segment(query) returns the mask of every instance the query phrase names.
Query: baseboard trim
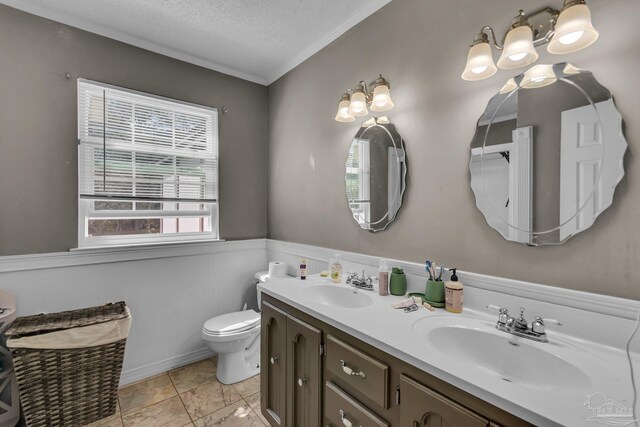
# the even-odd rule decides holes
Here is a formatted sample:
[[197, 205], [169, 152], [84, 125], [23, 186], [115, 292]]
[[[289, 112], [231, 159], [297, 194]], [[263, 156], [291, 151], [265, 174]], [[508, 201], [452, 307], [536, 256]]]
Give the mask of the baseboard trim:
[[[632, 320], [636, 320], [640, 307], [639, 301], [539, 284], [534, 283], [458, 270], [457, 275], [466, 286], [563, 306], [570, 307], [587, 311]], [[279, 252], [326, 262], [336, 253], [341, 254], [341, 259], [350, 262], [378, 268], [379, 257], [302, 244], [268, 239], [266, 243], [267, 251]], [[388, 260], [389, 264], [403, 266], [404, 273], [426, 278], [427, 274], [423, 264], [399, 260]]]
[[208, 347], [196, 351], [177, 356], [167, 359], [122, 372], [120, 380], [120, 387], [172, 370], [180, 367], [206, 359], [216, 354]]

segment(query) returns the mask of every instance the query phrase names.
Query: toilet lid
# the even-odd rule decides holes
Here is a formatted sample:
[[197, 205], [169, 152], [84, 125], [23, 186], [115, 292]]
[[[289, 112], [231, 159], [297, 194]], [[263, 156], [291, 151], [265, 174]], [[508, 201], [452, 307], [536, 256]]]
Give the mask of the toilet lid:
[[260, 323], [260, 314], [252, 310], [242, 311], [224, 314], [210, 319], [204, 324], [204, 330], [211, 335], [223, 335], [242, 332], [253, 328]]

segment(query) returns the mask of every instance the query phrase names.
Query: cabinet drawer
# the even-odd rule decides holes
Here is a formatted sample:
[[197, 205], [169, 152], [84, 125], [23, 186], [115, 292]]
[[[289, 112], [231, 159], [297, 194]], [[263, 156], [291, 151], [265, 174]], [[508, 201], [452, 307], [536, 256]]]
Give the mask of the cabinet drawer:
[[388, 386], [389, 366], [366, 354], [354, 347], [340, 340], [334, 336], [328, 334], [327, 341], [326, 368], [344, 383], [350, 387], [352, 387], [354, 392], [359, 393], [368, 398], [383, 408], [388, 409]]
[[400, 409], [402, 426], [420, 425], [425, 426], [456, 427], [460, 426], [471, 427], [490, 427], [489, 421], [437, 392], [402, 374], [401, 379], [401, 400]]
[[330, 382], [325, 382], [325, 418], [336, 426], [373, 427], [389, 427], [388, 423], [376, 415], [336, 386]]

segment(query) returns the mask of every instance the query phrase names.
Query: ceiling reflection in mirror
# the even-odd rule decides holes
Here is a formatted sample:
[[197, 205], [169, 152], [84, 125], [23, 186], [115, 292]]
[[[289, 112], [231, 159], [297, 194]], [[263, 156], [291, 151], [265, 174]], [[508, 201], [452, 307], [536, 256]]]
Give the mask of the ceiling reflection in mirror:
[[597, 82], [590, 72], [578, 69], [569, 64], [562, 63], [553, 65], [538, 65], [509, 81], [503, 87], [489, 102], [484, 113], [479, 119], [471, 148], [470, 164], [471, 184], [478, 206], [488, 223], [506, 239], [531, 245], [561, 244], [574, 235], [591, 227], [598, 215], [612, 204], [615, 188], [624, 175], [623, 159], [627, 146], [623, 133], [621, 116], [616, 108], [609, 90]]
[[346, 164], [345, 181], [348, 206], [353, 217], [361, 228], [371, 232], [375, 232], [383, 230], [394, 220], [401, 206], [406, 184], [407, 163], [405, 149], [402, 138], [395, 127], [385, 115], [365, 121], [350, 144]]

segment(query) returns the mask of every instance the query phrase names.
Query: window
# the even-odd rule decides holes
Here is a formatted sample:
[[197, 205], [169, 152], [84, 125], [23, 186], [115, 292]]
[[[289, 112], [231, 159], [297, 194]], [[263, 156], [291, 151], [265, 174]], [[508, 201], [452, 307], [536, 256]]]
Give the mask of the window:
[[78, 111], [79, 227], [78, 246], [82, 247], [212, 239], [218, 239], [218, 134], [216, 109], [182, 102], [80, 79], [78, 83]]

